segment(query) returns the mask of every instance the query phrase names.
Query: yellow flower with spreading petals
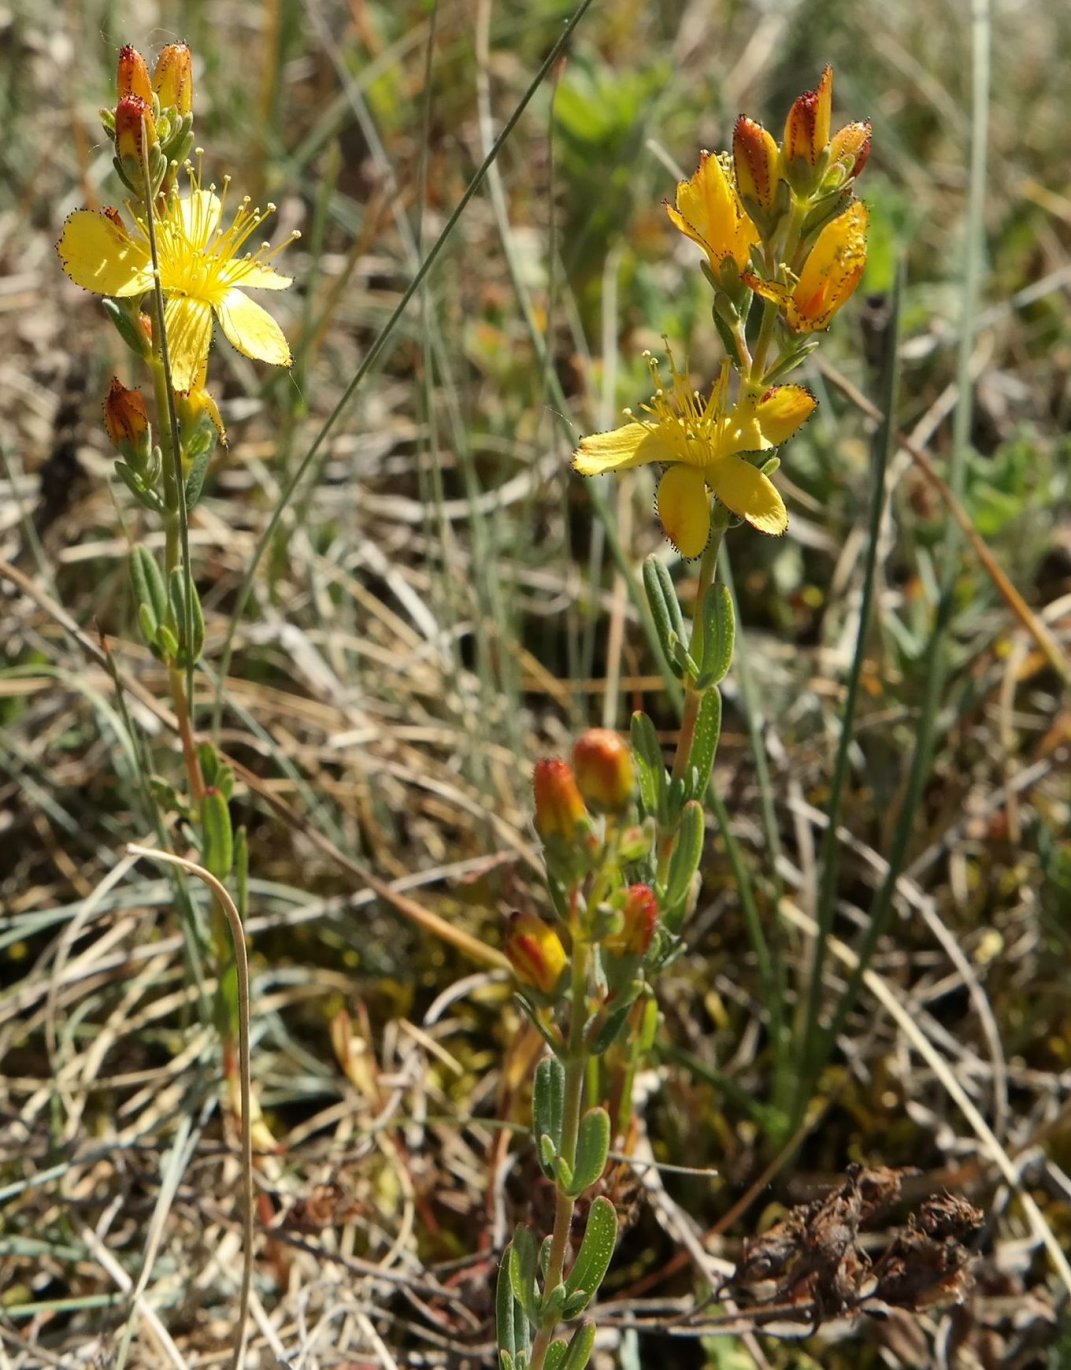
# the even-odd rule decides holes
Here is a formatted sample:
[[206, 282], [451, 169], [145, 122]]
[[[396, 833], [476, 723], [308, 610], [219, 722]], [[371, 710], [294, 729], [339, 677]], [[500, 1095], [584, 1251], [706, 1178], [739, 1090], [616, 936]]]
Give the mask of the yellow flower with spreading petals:
[[[165, 327], [174, 389], [185, 392], [202, 383], [215, 319], [235, 349], [251, 358], [281, 366], [291, 366], [291, 352], [277, 321], [243, 292], [247, 289], [282, 290], [292, 283], [267, 263], [280, 248], [241, 253], [244, 245], [276, 208], [269, 204], [265, 212], [251, 207], [248, 198], [242, 201], [229, 228], [220, 228], [224, 204], [213, 188], [201, 189], [200, 178], [191, 171], [191, 191], [186, 197], [171, 193], [154, 221], [165, 306]], [[79, 286], [105, 296], [128, 298], [143, 295], [152, 288], [152, 270], [147, 223], [138, 217], [131, 233], [117, 212], [79, 210], [68, 217], [57, 247], [65, 272]]]
[[689, 180], [678, 183], [674, 206], [665, 201], [664, 207], [673, 225], [706, 252], [711, 270], [718, 276], [729, 262], [734, 263], [737, 274], [748, 266], [752, 246], [760, 242], [758, 230], [744, 209], [730, 172], [726, 171], [718, 157], [703, 151], [697, 172]]
[[822, 229], [808, 255], [794, 287], [765, 281], [749, 272], [744, 272], [744, 279], [759, 295], [777, 304], [782, 310], [789, 328], [798, 334], [826, 330], [835, 314], [853, 294], [865, 269], [867, 254], [868, 211], [862, 202], [854, 200], [847, 209]]
[[668, 537], [685, 557], [699, 557], [709, 540], [711, 523], [709, 491], [729, 510], [766, 534], [783, 534], [789, 521], [783, 499], [769, 478], [741, 454], [771, 451], [792, 436], [812, 414], [817, 402], [807, 389], [793, 385], [776, 386], [760, 396], [746, 397], [733, 405], [728, 402], [729, 366], [726, 361], [708, 399], [704, 400], [670, 358], [671, 384], [668, 392], [661, 387], [657, 361], [648, 359], [657, 392], [638, 418], [626, 410], [629, 422], [615, 430], [584, 438], [574, 456], [574, 469], [584, 475], [618, 472], [648, 463], [666, 465], [657, 492], [657, 513]]

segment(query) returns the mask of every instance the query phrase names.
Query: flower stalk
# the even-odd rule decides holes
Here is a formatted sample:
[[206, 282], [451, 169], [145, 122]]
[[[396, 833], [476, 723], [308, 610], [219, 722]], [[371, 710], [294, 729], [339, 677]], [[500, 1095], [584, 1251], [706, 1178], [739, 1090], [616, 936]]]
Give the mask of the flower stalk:
[[[572, 1243], [579, 1204], [603, 1174], [612, 1128], [622, 1149], [634, 1132], [632, 1088], [638, 1066], [657, 1029], [657, 1004], [651, 988], [658, 974], [683, 949], [682, 932], [698, 898], [708, 803], [718, 816], [734, 869], [745, 878], [724, 808], [710, 787], [721, 725], [720, 685], [731, 667], [736, 632], [732, 594], [717, 578], [718, 553], [736, 520], [768, 535], [783, 535], [790, 519], [774, 480], [783, 446], [811, 416], [817, 403], [805, 386], [784, 383], [858, 285], [866, 257], [866, 208], [853, 197], [853, 185], [869, 154], [870, 124], [857, 123], [831, 134], [832, 72], [827, 67], [817, 87], [793, 102], [781, 142], [744, 115], [734, 127], [732, 154], [702, 153], [697, 170], [665, 207], [673, 227], [702, 252], [701, 274], [712, 291], [712, 318], [727, 357], [709, 388], [698, 387], [670, 353], [668, 380], [651, 357], [652, 397], [614, 430], [584, 437], [574, 454], [573, 469], [588, 477], [649, 465], [661, 467], [656, 508], [663, 530], [682, 558], [699, 560], [695, 597], [687, 625], [667, 561], [653, 555], [643, 564], [643, 585], [663, 656], [682, 686], [681, 724], [668, 770], [654, 723], [643, 712], [633, 715], [629, 745], [597, 728], [579, 739], [571, 762], [541, 761], [535, 772], [535, 827], [543, 843], [549, 899], [561, 931], [531, 915], [532, 942], [525, 956], [514, 942], [519, 1002], [548, 1045], [533, 1085], [533, 1137], [540, 1166], [555, 1188], [555, 1222], [539, 1248], [528, 1226], [519, 1225], [501, 1266], [497, 1309], [500, 1370], [583, 1370], [594, 1342], [594, 1322], [585, 1317], [567, 1338], [560, 1329], [586, 1312], [609, 1267], [618, 1228], [612, 1203], [602, 1194], [591, 1202], [576, 1250]], [[779, 967], [749, 893], [741, 892], [768, 1008], [776, 1079], [783, 1079], [787, 1049]]]

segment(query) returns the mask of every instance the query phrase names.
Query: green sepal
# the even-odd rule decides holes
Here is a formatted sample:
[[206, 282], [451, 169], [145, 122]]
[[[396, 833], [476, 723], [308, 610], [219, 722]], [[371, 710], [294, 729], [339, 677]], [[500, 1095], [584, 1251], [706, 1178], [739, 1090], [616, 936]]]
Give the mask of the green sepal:
[[705, 835], [703, 808], [697, 800], [689, 800], [682, 810], [676, 839], [671, 855], [667, 876], [663, 909], [663, 920], [671, 932], [678, 932], [684, 916], [692, 881], [701, 860]]
[[519, 1225], [515, 1231], [513, 1242], [508, 1249], [509, 1278], [513, 1296], [522, 1309], [529, 1323], [538, 1326], [538, 1293], [536, 1283], [537, 1254], [533, 1236], [527, 1227]]
[[181, 652], [175, 663], [183, 667], [197, 663], [203, 651], [205, 630], [203, 611], [198, 592], [191, 579], [189, 586], [191, 621], [190, 626], [190, 641], [186, 642], [186, 577], [182, 567], [174, 567], [170, 577], [170, 595], [173, 618], [178, 630]]
[[116, 460], [114, 467], [115, 473], [122, 481], [142, 506], [154, 514], [163, 515], [165, 508], [163, 502], [155, 490], [145, 482], [142, 476], [123, 460]]
[[645, 593], [663, 654], [674, 673], [679, 676], [683, 672], [678, 662], [678, 650], [683, 651], [685, 631], [679, 603], [669, 570], [657, 555], [652, 554], [644, 560], [642, 572]]
[[762, 378], [762, 387], [768, 387], [780, 381], [803, 363], [809, 354], [819, 346], [820, 340], [815, 337], [798, 340], [792, 351], [781, 357], [778, 361]]
[[[613, 1203], [604, 1196], [598, 1196], [591, 1205], [583, 1239], [574, 1264], [566, 1280], [566, 1288], [569, 1296], [576, 1296], [575, 1300], [570, 1299], [571, 1317], [582, 1311], [594, 1296], [603, 1281], [613, 1255], [617, 1233], [617, 1219]], [[585, 1296], [582, 1303], [578, 1301], [581, 1294]]]
[[548, 1178], [554, 1179], [553, 1159], [560, 1151], [563, 1127], [565, 1082], [565, 1070], [558, 1058], [553, 1056], [540, 1061], [536, 1070], [533, 1091], [533, 1121], [535, 1135], [537, 1139], [541, 1166]]
[[[595, 1343], [596, 1327], [594, 1321], [586, 1318], [575, 1331], [561, 1360], [556, 1363], [555, 1370], [585, 1370], [590, 1358]], [[575, 1315], [575, 1313], [565, 1313], [567, 1318]], [[546, 1364], [550, 1364], [548, 1355]]]
[[632, 716], [630, 727], [630, 738], [642, 805], [645, 812], [656, 817], [660, 823], [666, 820], [666, 794], [667, 778], [662, 751], [653, 722], [647, 714], [638, 710]]
[[721, 682], [727, 674], [732, 661], [735, 638], [735, 617], [731, 592], [723, 583], [708, 586], [701, 608], [703, 629], [702, 638], [703, 646], [702, 659], [696, 681], [696, 688], [701, 691]]
[[234, 858], [233, 832], [228, 804], [222, 793], [215, 786], [205, 789], [201, 807], [202, 861], [207, 870], [221, 880], [225, 880], [231, 872]]
[[609, 1115], [603, 1107], [596, 1107], [585, 1113], [580, 1123], [571, 1187], [566, 1191], [572, 1197], [577, 1197], [597, 1182], [605, 1169], [611, 1138], [611, 1125]]
[[722, 704], [720, 694], [716, 687], [710, 687], [702, 696], [697, 713], [693, 736], [688, 758], [688, 770], [690, 774], [689, 799], [702, 799], [708, 788], [720, 735], [722, 716]]
[[105, 297], [102, 302], [104, 311], [113, 324], [123, 341], [134, 354], [143, 359], [151, 356], [151, 343], [142, 329], [139, 321], [140, 309], [134, 300], [121, 300]]

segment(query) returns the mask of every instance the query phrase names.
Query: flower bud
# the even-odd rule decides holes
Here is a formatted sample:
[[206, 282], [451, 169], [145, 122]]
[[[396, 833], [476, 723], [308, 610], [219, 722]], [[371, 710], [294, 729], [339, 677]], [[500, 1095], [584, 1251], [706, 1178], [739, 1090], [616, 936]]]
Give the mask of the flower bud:
[[734, 167], [737, 189], [745, 208], [751, 213], [769, 214], [773, 210], [782, 178], [780, 162], [780, 150], [772, 135], [759, 124], [742, 114], [734, 127], [732, 144]]
[[117, 72], [117, 94], [120, 100], [128, 96], [134, 96], [151, 106], [152, 96], [152, 88], [146, 63], [140, 53], [128, 44], [120, 49]]
[[144, 100], [134, 95], [127, 95], [120, 99], [115, 112], [115, 139], [116, 155], [128, 177], [134, 178], [132, 183], [136, 184], [141, 180], [143, 163], [143, 140], [147, 140], [147, 149], [152, 149], [159, 143], [150, 105]]
[[573, 755], [576, 781], [583, 799], [597, 812], [618, 813], [628, 805], [632, 797], [635, 784], [635, 772], [629, 747], [618, 735], [609, 729], [597, 728], [587, 730], [575, 744]]
[[555, 930], [536, 915], [516, 911], [509, 915], [508, 931], [504, 946], [504, 951], [520, 983], [545, 995], [552, 995], [558, 985], [567, 964], [567, 957], [561, 941]]
[[536, 763], [533, 776], [533, 786], [535, 805], [535, 828], [544, 842], [555, 837], [569, 841], [588, 828], [588, 814], [571, 768], [566, 762], [555, 759], [543, 759]]
[[104, 403], [104, 426], [110, 441], [117, 450], [129, 460], [144, 461], [149, 455], [151, 437], [148, 417], [144, 398], [139, 390], [127, 388], [114, 376]]
[[830, 155], [831, 165], [839, 170], [839, 185], [858, 177], [868, 161], [872, 145], [871, 126], [869, 121], [848, 123], [833, 136], [830, 147]]
[[650, 946], [658, 920], [659, 909], [656, 896], [647, 884], [632, 884], [625, 892], [624, 902], [621, 909], [622, 923], [620, 930], [606, 939], [603, 944], [605, 949], [619, 955], [642, 956]]
[[161, 109], [175, 108], [181, 116], [192, 111], [193, 91], [192, 55], [190, 48], [184, 43], [166, 45], [157, 59], [152, 78], [152, 89], [158, 98]]
[[813, 168], [830, 142], [832, 89], [833, 72], [831, 67], [827, 66], [816, 89], [804, 93], [795, 100], [786, 119], [783, 144], [784, 159], [788, 165], [803, 159]]

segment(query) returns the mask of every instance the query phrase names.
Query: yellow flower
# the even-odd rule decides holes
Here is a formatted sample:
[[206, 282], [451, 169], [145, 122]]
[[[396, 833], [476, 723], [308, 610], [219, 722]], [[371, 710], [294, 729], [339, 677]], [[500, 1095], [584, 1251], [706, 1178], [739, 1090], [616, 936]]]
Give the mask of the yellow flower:
[[[166, 299], [165, 322], [173, 385], [179, 392], [191, 389], [203, 374], [212, 336], [213, 314], [233, 347], [250, 358], [285, 367], [293, 361], [285, 338], [275, 319], [243, 293], [246, 288], [276, 290], [287, 288], [292, 282], [267, 263], [277, 250], [261, 246], [253, 253], [238, 254], [274, 209], [270, 203], [264, 213], [243, 199], [229, 228], [220, 229], [223, 205], [213, 188], [201, 189], [198, 177], [191, 174], [192, 190], [186, 197], [171, 192], [155, 222], [162, 288]], [[152, 287], [152, 272], [146, 222], [138, 218], [131, 234], [116, 214], [79, 210], [68, 217], [57, 249], [66, 273], [77, 284], [98, 294], [122, 298], [143, 295]]]
[[816, 407], [816, 399], [804, 388], [792, 385], [775, 387], [760, 395], [728, 405], [729, 364], [725, 363], [707, 401], [691, 388], [686, 374], [679, 372], [670, 356], [671, 386], [668, 393], [661, 388], [657, 363], [650, 359], [651, 372], [658, 388], [650, 403], [641, 407], [646, 417], [634, 418], [618, 429], [584, 438], [574, 456], [574, 469], [585, 476], [620, 471], [648, 463], [667, 465], [658, 487], [657, 512], [667, 535], [684, 557], [700, 556], [711, 534], [709, 491], [732, 512], [767, 534], [782, 534], [789, 523], [783, 499], [767, 476], [740, 454], [769, 451], [784, 442], [799, 429]]
[[678, 183], [675, 207], [665, 203], [667, 214], [676, 228], [706, 251], [711, 270], [718, 276], [728, 260], [734, 262], [738, 273], [748, 265], [751, 246], [761, 241], [757, 229], [744, 210], [735, 186], [718, 158], [707, 152], [703, 152], [696, 172], [691, 179]]
[[567, 963], [567, 956], [557, 932], [535, 914], [516, 911], [509, 916], [508, 931], [503, 949], [520, 983], [544, 996], [553, 996], [560, 982]]
[[835, 314], [851, 296], [859, 282], [866, 265], [868, 212], [863, 202], [854, 201], [847, 209], [823, 228], [810, 251], [794, 286], [764, 281], [750, 273], [745, 273], [745, 279], [759, 295], [776, 303], [783, 310], [789, 329], [800, 334], [827, 329]]

